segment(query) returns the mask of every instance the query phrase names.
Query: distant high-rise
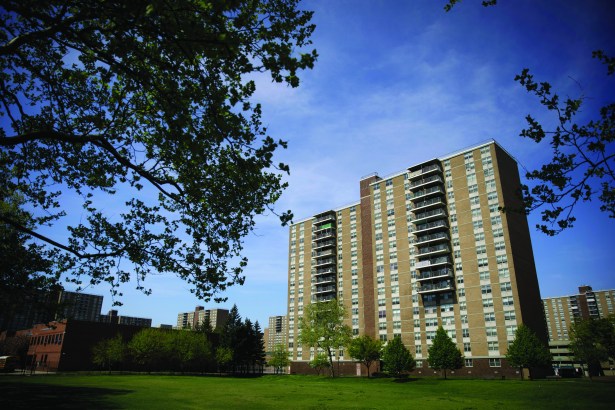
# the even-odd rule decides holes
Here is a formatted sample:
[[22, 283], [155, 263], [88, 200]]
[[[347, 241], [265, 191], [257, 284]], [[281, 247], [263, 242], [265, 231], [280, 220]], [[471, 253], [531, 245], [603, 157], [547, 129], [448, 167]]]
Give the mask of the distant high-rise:
[[265, 333], [265, 349], [267, 353], [273, 352], [276, 345], [281, 345], [286, 346], [288, 337], [287, 316], [270, 316], [269, 319], [269, 325]]
[[152, 318], [145, 318], [119, 315], [117, 310], [110, 310], [106, 315], [102, 314], [99, 317], [99, 321], [104, 323], [108, 323], [124, 325], [128, 325], [144, 327], [151, 327], [152, 322]]
[[[396, 174], [381, 178], [376, 173], [362, 178], [359, 184], [360, 200], [344, 207], [328, 210], [293, 224], [290, 228], [289, 247], [288, 344], [292, 357], [292, 371], [309, 372], [308, 362], [316, 352], [300, 343], [298, 323], [306, 304], [335, 299], [343, 303], [349, 314], [347, 321], [354, 335], [369, 335], [384, 341], [400, 336], [417, 360], [417, 373], [433, 373], [427, 366], [428, 349], [438, 326], [442, 325], [464, 354], [466, 366], [457, 373], [489, 376], [515, 374], [517, 370], [506, 365], [505, 354], [519, 324], [524, 323], [535, 331], [546, 344], [547, 335], [526, 215], [519, 212], [502, 213], [499, 207], [520, 208], [518, 193], [520, 182], [516, 161], [493, 140], [477, 146], [411, 166]], [[345, 372], [354, 374], [358, 368], [341, 352], [341, 364]]]
[[225, 309], [206, 309], [202, 306], [196, 306], [195, 310], [192, 312], [179, 313], [177, 320], [177, 328], [190, 328], [194, 329], [208, 320], [212, 328], [215, 329], [223, 326], [228, 318], [229, 311]]

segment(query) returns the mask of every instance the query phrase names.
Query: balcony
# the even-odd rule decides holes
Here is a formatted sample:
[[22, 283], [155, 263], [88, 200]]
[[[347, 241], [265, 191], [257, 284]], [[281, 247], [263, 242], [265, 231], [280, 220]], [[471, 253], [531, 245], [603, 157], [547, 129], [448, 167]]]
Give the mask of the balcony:
[[325, 230], [330, 230], [334, 229], [334, 224], [331, 222], [318, 226], [315, 226], [313, 232], [313, 233], [317, 233], [322, 231]]
[[415, 192], [412, 198], [414, 200], [418, 199], [419, 198], [437, 194], [445, 194], [445, 192], [443, 188], [439, 186], [435, 186], [427, 189]]
[[428, 223], [420, 224], [416, 224], [416, 230], [413, 232], [416, 233], [423, 231], [426, 231], [434, 229], [448, 228], [448, 226], [446, 220], [439, 220], [437, 221]]
[[335, 220], [335, 215], [332, 213], [322, 216], [316, 218], [313, 223], [316, 224], [318, 224], [322, 222]]
[[445, 291], [449, 291], [453, 290], [453, 282], [450, 280], [444, 280], [439, 282], [433, 283], [428, 283], [424, 284], [419, 287], [418, 292], [420, 294], [440, 292]]
[[335, 249], [328, 249], [320, 251], [314, 253], [312, 257], [315, 258], [326, 256], [335, 255]]
[[314, 283], [316, 284], [335, 283], [336, 283], [336, 277], [334, 276], [325, 276], [321, 277], [317, 277]]
[[445, 203], [443, 199], [439, 197], [435, 198], [429, 199], [427, 200], [414, 203], [414, 207], [413, 208], [416, 212], [416, 210], [425, 209], [440, 205], [444, 207]]
[[313, 249], [315, 250], [333, 246], [337, 245], [336, 244], [334, 240], [322, 240], [324, 241], [315, 242], [313, 245]]
[[326, 229], [326, 230], [315, 233], [312, 236], [313, 241], [317, 241], [321, 239], [331, 238], [335, 237], [335, 230], [333, 229]]
[[445, 217], [446, 217], [446, 213], [444, 209], [436, 209], [429, 211], [416, 214], [415, 213], [415, 218], [412, 222], [416, 224], [420, 222], [424, 222], [438, 218]]
[[316, 267], [328, 265], [335, 264], [336, 260], [335, 258], [324, 258], [320, 259], [317, 259], [314, 265]]
[[430, 184], [437, 183], [443, 184], [443, 180], [441, 176], [439, 175], [434, 175], [418, 180], [412, 181], [410, 184], [410, 188], [413, 189], [418, 188], [422, 186]]
[[434, 266], [447, 264], [451, 264], [451, 259], [447, 256], [444, 256], [440, 257], [426, 260], [420, 261], [415, 264], [415, 267], [419, 269]]
[[317, 295], [312, 295], [312, 301], [317, 302], [321, 302], [333, 300], [335, 299], [335, 294], [321, 294]]
[[317, 275], [324, 275], [334, 273], [332, 274], [336, 273], [336, 268], [334, 267], [321, 267], [323, 268], [318, 268], [314, 274]]
[[418, 236], [416, 242], [418, 244], [432, 242], [446, 240], [450, 240], [450, 239], [449, 235], [445, 232], [439, 232], [434, 234]]
[[442, 170], [438, 164], [434, 164], [426, 166], [418, 170], [411, 173], [410, 175], [410, 179], [413, 180], [419, 177], [425, 176], [427, 174], [435, 172], [442, 172]]
[[427, 280], [431, 280], [441, 278], [453, 278], [453, 270], [449, 268], [441, 268], [443, 269], [431, 270], [421, 271], [416, 279], [420, 281]]
[[328, 286], [321, 286], [323, 287], [317, 286], [315, 290], [314, 289], [314, 294], [319, 294], [332, 292], [336, 292], [338, 290], [337, 289], [335, 285], [330, 285]]
[[441, 244], [439, 245], [423, 247], [419, 248], [419, 255], [422, 256], [431, 254], [450, 253], [450, 249], [448, 245], [446, 244]]

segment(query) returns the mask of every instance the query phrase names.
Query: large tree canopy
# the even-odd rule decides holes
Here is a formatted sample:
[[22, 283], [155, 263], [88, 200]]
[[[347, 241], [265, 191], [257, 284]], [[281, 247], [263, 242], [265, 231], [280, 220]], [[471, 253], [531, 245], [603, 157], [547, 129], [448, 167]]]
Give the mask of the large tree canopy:
[[[273, 81], [298, 86], [298, 72], [314, 65], [316, 51], [299, 52], [310, 43], [312, 13], [298, 10], [298, 0], [142, 1], [75, 0], [71, 1], [23, 0], [0, 3], [0, 136], [0, 205], [14, 197], [23, 202], [28, 222], [0, 206], [0, 222], [28, 237], [46, 257], [52, 254], [57, 271], [70, 273], [75, 282], [109, 283], [115, 295], [119, 285], [134, 278], [142, 291], [149, 293], [142, 281], [150, 273], [174, 273], [189, 283], [196, 296], [207, 300], [231, 285], [243, 282], [242, 238], [253, 229], [255, 215], [270, 211], [285, 187], [280, 171], [289, 171], [284, 163], [275, 164], [273, 153], [286, 142], [273, 139], [261, 123], [261, 106], [253, 100], [256, 73], [269, 73]], [[289, 211], [279, 215], [284, 224], [291, 218]]]

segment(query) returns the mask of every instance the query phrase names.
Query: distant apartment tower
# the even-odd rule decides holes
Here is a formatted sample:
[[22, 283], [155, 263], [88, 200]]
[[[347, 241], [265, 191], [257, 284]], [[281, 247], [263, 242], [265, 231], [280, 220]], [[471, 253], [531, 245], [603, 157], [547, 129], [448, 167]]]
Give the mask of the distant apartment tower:
[[196, 306], [195, 310], [192, 312], [179, 313], [177, 319], [177, 328], [191, 328], [193, 329], [202, 324], [208, 319], [213, 329], [215, 329], [224, 325], [228, 317], [229, 311], [225, 309], [206, 309], [202, 306]]
[[148, 318], [134, 317], [129, 316], [119, 315], [117, 310], [111, 310], [105, 315], [101, 314], [99, 318], [99, 322], [115, 324], [136, 326], [145, 327], [151, 327], [152, 319]]
[[[393, 175], [381, 178], [376, 173], [362, 178], [359, 184], [360, 200], [345, 207], [328, 210], [291, 225], [289, 241], [288, 345], [291, 352], [292, 371], [309, 372], [308, 362], [316, 352], [300, 343], [298, 322], [307, 304], [334, 299], [343, 303], [349, 314], [347, 321], [354, 335], [368, 335], [386, 341], [399, 336], [415, 357], [419, 373], [433, 372], [427, 365], [428, 350], [438, 326], [442, 325], [464, 354], [466, 366], [457, 374], [494, 376], [517, 373], [506, 364], [505, 354], [519, 324], [524, 323], [535, 331], [546, 343], [547, 335], [526, 215], [519, 212], [502, 213], [498, 207], [515, 208], [521, 206], [517, 193], [520, 183], [516, 161], [493, 140], [468, 149], [411, 166]], [[357, 371], [348, 356], [341, 355], [341, 362], [348, 373]]]
[[273, 352], [276, 345], [280, 345], [287, 346], [288, 333], [288, 329], [287, 324], [288, 323], [287, 316], [270, 316], [269, 319], [269, 325], [265, 333], [265, 348], [266, 352]]
[[103, 301], [103, 296], [99, 295], [87, 294], [79, 292], [72, 292], [63, 290], [59, 292], [58, 303], [60, 307], [60, 311], [56, 316], [56, 320], [71, 319], [86, 321], [98, 321], [101, 312]]
[[615, 290], [609, 290], [593, 291], [591, 286], [580, 286], [578, 294], [567, 296], [547, 298], [543, 299], [543, 304], [545, 316], [547, 322], [549, 338], [551, 341], [560, 340], [569, 340], [569, 330], [572, 323], [577, 319], [597, 318], [606, 317], [611, 314], [615, 314], [615, 309], [613, 305], [615, 298]]

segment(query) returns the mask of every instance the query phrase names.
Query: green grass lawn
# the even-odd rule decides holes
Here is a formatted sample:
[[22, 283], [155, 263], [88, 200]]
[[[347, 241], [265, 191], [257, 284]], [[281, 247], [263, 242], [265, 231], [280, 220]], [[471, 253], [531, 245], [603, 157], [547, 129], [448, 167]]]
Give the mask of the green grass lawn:
[[252, 378], [140, 375], [39, 375], [35, 376], [0, 376], [0, 409], [72, 408], [77, 409], [164, 409], [168, 410], [200, 408], [215, 409], [317, 409], [339, 408], [352, 409], [536, 409], [615, 409], [615, 383], [583, 380], [533, 381], [502, 380], [470, 380], [410, 379], [399, 383], [391, 379], [340, 378], [333, 379], [309, 376], [268, 376]]

